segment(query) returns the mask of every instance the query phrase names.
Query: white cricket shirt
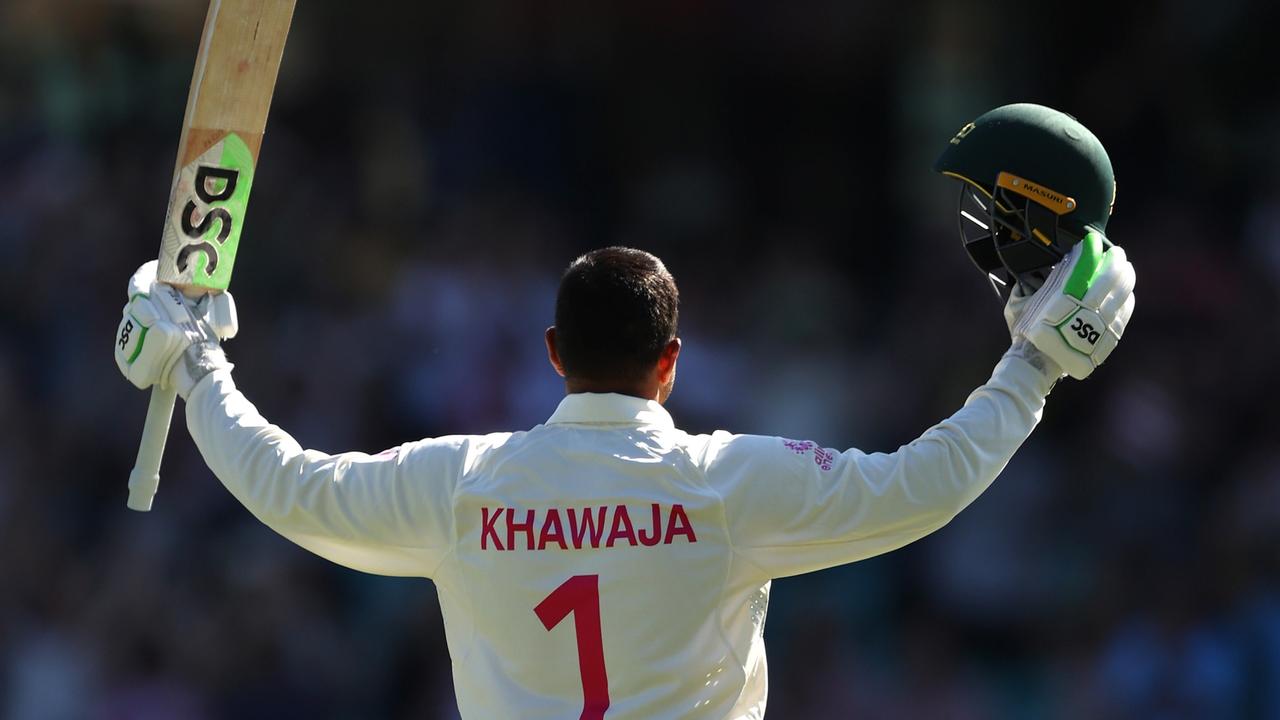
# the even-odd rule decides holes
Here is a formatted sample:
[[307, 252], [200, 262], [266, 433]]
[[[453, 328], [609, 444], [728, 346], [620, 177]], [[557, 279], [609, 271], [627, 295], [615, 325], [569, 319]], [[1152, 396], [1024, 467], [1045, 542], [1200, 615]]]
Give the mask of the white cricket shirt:
[[836, 452], [805, 441], [724, 433], [686, 435], [658, 403], [616, 394], [567, 395], [547, 422], [524, 432], [425, 439], [375, 455], [308, 451], [260, 415], [223, 370], [202, 380], [187, 402], [188, 427], [211, 470], [257, 518], [293, 542], [336, 563], [369, 573], [431, 577], [439, 590], [460, 713], [469, 720], [556, 719], [761, 718], [768, 694], [763, 629], [771, 580], [867, 558], [902, 546], [943, 526], [990, 484], [1038, 421], [1051, 382], [1022, 359], [1006, 356], [957, 413], [893, 453]]

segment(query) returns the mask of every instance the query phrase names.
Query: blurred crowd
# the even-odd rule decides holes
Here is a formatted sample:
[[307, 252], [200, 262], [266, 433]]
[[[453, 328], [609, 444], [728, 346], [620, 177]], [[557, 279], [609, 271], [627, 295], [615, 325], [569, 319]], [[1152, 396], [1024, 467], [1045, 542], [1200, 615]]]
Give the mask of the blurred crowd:
[[[1280, 94], [1274, 82], [1276, 6], [1235, 0], [1071, 6], [840, 2], [456, 3], [298, 3], [233, 281], [243, 332], [228, 345], [239, 385], [267, 416], [314, 449], [374, 451], [423, 436], [526, 428], [547, 418], [563, 391], [541, 347], [559, 273], [577, 253], [611, 243], [638, 246], [663, 256], [681, 286], [683, 352], [671, 412], [682, 427], [807, 437], [829, 447], [893, 450], [960, 406], [1008, 344], [999, 306], [958, 245], [952, 182], [929, 172], [932, 159], [965, 121], [1005, 101], [1037, 101], [1074, 113], [1108, 145], [1120, 184], [1110, 238], [1126, 247], [1139, 272], [1137, 315], [1118, 351], [1091, 380], [1056, 387], [1041, 426], [992, 488], [949, 526], [904, 551], [775, 585], [766, 635], [771, 659], [770, 718], [917, 717], [1280, 718], [1280, 344]], [[181, 117], [204, 11], [202, 2], [3, 0], [0, 16], [0, 718], [456, 717], [436, 592], [428, 581], [364, 576], [313, 557], [263, 528], [218, 485], [175, 417], [154, 512], [126, 512], [125, 488], [147, 400], [118, 376], [109, 349], [130, 272], [155, 253]]]

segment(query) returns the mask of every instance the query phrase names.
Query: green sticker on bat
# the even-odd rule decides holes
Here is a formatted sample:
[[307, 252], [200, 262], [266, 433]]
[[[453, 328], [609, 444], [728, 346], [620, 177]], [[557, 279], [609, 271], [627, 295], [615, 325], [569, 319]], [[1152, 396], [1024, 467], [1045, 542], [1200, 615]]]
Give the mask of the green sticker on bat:
[[162, 281], [220, 290], [228, 287], [240, 238], [241, 228], [253, 179], [253, 159], [248, 147], [238, 135], [233, 133], [226, 136], [181, 170], [170, 203], [170, 210], [162, 244], [159, 277]]

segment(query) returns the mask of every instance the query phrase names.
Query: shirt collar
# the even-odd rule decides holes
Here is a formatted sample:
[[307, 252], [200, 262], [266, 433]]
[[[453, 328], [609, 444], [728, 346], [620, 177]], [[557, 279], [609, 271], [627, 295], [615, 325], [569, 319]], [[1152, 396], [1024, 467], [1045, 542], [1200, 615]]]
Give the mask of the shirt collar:
[[668, 412], [657, 401], [615, 393], [576, 393], [565, 396], [546, 424], [621, 424], [642, 427], [657, 427], [674, 428], [674, 423]]

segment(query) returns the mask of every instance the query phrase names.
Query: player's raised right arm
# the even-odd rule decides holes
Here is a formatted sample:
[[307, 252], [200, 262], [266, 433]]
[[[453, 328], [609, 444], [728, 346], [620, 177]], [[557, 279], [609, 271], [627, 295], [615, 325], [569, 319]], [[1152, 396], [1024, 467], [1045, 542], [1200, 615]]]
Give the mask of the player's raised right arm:
[[448, 550], [453, 536], [452, 493], [470, 438], [456, 437], [414, 442], [374, 455], [357, 452], [334, 454], [304, 449], [293, 437], [263, 417], [235, 386], [229, 370], [217, 370], [196, 385], [187, 401], [187, 426], [208, 466], [225, 486], [255, 517], [296, 544], [336, 563], [362, 571], [387, 575], [431, 577]]
[[154, 261], [140, 268], [130, 281], [129, 296], [117, 334], [115, 357], [122, 374], [140, 388], [155, 386], [173, 389], [186, 400], [187, 425], [207, 465], [235, 497], [262, 522], [299, 545], [337, 563], [363, 571], [391, 575], [432, 576], [453, 537], [452, 492], [471, 438], [444, 438], [413, 443], [376, 455], [357, 453], [328, 454], [305, 449], [285, 431], [267, 421], [236, 387], [218, 339], [235, 335], [236, 312], [229, 292], [195, 303], [170, 287], [155, 282]]

